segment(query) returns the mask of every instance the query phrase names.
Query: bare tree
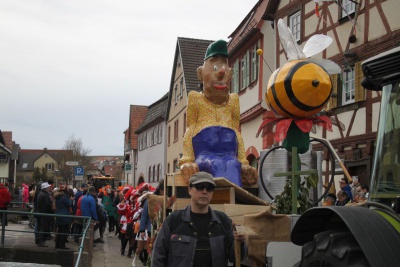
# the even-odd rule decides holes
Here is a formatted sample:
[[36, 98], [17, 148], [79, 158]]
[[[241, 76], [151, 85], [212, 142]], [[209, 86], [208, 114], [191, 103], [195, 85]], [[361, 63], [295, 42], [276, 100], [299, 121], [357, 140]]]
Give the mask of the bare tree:
[[72, 160], [82, 160], [82, 157], [87, 157], [91, 150], [87, 148], [84, 148], [83, 145], [81, 138], [75, 138], [74, 134], [73, 136], [72, 134], [65, 143], [63, 149], [66, 150], [72, 150], [73, 152], [73, 156]]
[[[63, 150], [70, 150], [74, 153], [72, 153], [72, 158], [67, 160], [76, 161], [80, 164], [79, 165], [84, 167], [85, 169], [90, 163], [90, 159], [88, 156], [91, 151], [91, 149], [87, 148], [84, 147], [81, 138], [77, 138], [73, 135], [71, 135], [66, 141], [64, 145]], [[62, 176], [64, 176], [69, 180], [70, 180], [72, 175], [71, 170], [71, 168], [62, 168], [64, 169], [60, 170]]]

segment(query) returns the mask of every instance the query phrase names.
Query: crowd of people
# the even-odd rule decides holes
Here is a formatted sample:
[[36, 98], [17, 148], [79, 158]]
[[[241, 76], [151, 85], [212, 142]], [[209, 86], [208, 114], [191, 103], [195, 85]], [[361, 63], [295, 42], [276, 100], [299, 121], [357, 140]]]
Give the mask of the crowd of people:
[[368, 199], [369, 189], [368, 185], [360, 183], [358, 177], [353, 177], [353, 179], [350, 183], [346, 177], [340, 179], [339, 184], [340, 189], [336, 195], [331, 193], [326, 195], [324, 203], [325, 206], [352, 206], [356, 205], [361, 206], [365, 206]]
[[[103, 238], [108, 225], [108, 232], [117, 236], [121, 241], [121, 255], [133, 257], [133, 264], [140, 259], [145, 265], [148, 259], [147, 248], [147, 241], [151, 235], [151, 222], [149, 218], [147, 198], [149, 194], [163, 195], [163, 181], [161, 181], [156, 188], [149, 184], [142, 181], [138, 186], [120, 186], [113, 189], [109, 184], [95, 191], [95, 187], [83, 183], [76, 190], [64, 185], [55, 188], [51, 180], [33, 186], [30, 190], [27, 185], [21, 185], [21, 198], [23, 202], [26, 194], [28, 198], [26, 203], [33, 202], [34, 212], [49, 214], [49, 216], [35, 216], [35, 243], [40, 247], [47, 247], [47, 240], [55, 239], [55, 249], [69, 249], [66, 244], [69, 236], [73, 237], [73, 241], [78, 243], [84, 227], [82, 219], [74, 216], [52, 216], [52, 214], [65, 215], [88, 216], [95, 222], [95, 236], [94, 243], [104, 243]], [[0, 208], [5, 209], [11, 200], [7, 198], [5, 206]], [[0, 185], [0, 192], [4, 191], [2, 185]], [[24, 193], [26, 186], [28, 194]], [[50, 234], [55, 232], [55, 238]]]
[[[149, 194], [164, 195], [164, 184], [162, 179], [156, 188], [150, 184], [142, 181], [135, 187], [130, 185], [113, 188], [109, 185], [102, 187], [96, 191], [94, 187], [83, 183], [76, 190], [63, 185], [55, 189], [51, 180], [37, 185], [31, 189], [29, 196], [34, 204], [34, 212], [49, 214], [51, 216], [36, 216], [35, 230], [35, 243], [40, 247], [47, 247], [46, 242], [54, 238], [56, 249], [67, 249], [68, 236], [73, 237], [74, 242], [78, 243], [84, 227], [82, 219], [74, 216], [53, 216], [51, 214], [85, 216], [90, 217], [95, 223], [95, 236], [94, 243], [104, 243], [103, 238], [108, 225], [108, 232], [119, 237], [121, 246], [121, 256], [133, 257], [132, 266], [136, 266], [139, 259], [145, 266], [149, 259], [148, 248], [154, 246], [155, 252], [152, 256], [152, 266], [165, 266], [165, 263], [182, 266], [192, 260], [200, 264], [204, 262], [220, 262], [233, 261], [232, 257], [233, 239], [241, 241], [243, 252], [247, 251], [243, 244], [244, 236], [237, 234], [234, 230], [232, 222], [225, 214], [215, 211], [209, 206], [215, 186], [213, 178], [209, 173], [199, 172], [190, 177], [188, 190], [191, 197], [191, 203], [187, 208], [169, 215], [159, 231], [157, 239], [151, 239], [152, 222], [149, 215]], [[366, 205], [369, 189], [367, 185], [361, 184], [355, 176], [352, 182], [343, 177], [339, 182], [340, 190], [335, 194], [326, 194], [324, 205], [331, 206]], [[12, 200], [7, 187], [0, 183], [0, 209], [7, 209], [7, 204]], [[181, 253], [179, 260], [173, 252], [175, 247], [188, 253]], [[224, 244], [214, 246], [219, 242], [219, 230], [222, 236], [226, 235]], [[198, 240], [195, 244], [195, 252], [191, 251], [194, 242], [191, 238], [185, 238], [199, 235]], [[209, 236], [209, 229], [212, 229], [215, 239]], [[213, 253], [222, 248], [224, 253]], [[183, 238], [188, 241], [179, 242]], [[55, 232], [55, 238], [50, 234]], [[25, 190], [25, 185], [20, 188]]]

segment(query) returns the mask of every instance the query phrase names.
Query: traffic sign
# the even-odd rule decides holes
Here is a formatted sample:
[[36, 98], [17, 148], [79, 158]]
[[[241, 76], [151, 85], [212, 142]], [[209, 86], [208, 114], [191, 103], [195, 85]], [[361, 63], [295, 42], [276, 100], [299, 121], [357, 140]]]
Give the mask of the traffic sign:
[[132, 167], [133, 166], [129, 163], [125, 163], [125, 173], [131, 173]]
[[75, 180], [83, 180], [84, 172], [84, 167], [80, 166], [78, 166], [74, 168], [74, 172]]
[[77, 166], [80, 164], [76, 161], [68, 161], [64, 163], [68, 166]]

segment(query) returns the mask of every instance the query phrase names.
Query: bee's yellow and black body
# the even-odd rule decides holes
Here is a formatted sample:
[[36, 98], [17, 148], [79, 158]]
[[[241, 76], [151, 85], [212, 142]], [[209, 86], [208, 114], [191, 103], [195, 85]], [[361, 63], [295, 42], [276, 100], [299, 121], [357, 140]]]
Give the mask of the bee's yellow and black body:
[[274, 72], [269, 80], [265, 96], [265, 100], [269, 108], [277, 114], [286, 117], [293, 118], [298, 117], [302, 118], [311, 116], [324, 108], [330, 98], [332, 91], [332, 85], [329, 74], [319, 65], [309, 60], [298, 60], [290, 61]]

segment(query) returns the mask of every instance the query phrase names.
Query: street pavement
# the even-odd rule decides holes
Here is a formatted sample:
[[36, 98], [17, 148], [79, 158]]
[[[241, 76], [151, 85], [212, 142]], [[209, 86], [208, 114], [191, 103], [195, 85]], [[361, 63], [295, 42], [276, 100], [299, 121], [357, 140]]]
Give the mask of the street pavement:
[[[131, 265], [133, 258], [127, 258], [127, 248], [125, 252], [125, 256], [120, 255], [120, 241], [114, 233], [109, 233], [107, 230], [103, 237], [104, 243], [96, 243], [93, 250], [92, 266], [101, 267], [132, 266]], [[45, 243], [50, 247], [42, 248], [37, 247], [34, 243], [33, 229], [29, 228], [27, 224], [20, 224], [9, 222], [5, 233], [5, 247], [12, 246], [16, 249], [20, 247], [28, 248], [37, 251], [44, 251], [55, 250], [54, 245], [54, 240], [50, 240]], [[71, 250], [78, 251], [78, 245], [69, 237], [69, 241], [66, 245]], [[138, 259], [136, 267], [142, 267], [142, 264]], [[23, 266], [10, 263], [6, 266]], [[28, 231], [26, 232], [20, 232], [22, 231]]]
[[[128, 247], [125, 252], [125, 256], [120, 255], [120, 239], [112, 233], [106, 232], [103, 239], [105, 243], [101, 244], [97, 243], [93, 249], [93, 253], [92, 266], [101, 267], [132, 266], [131, 265], [133, 258], [129, 258], [126, 256]], [[141, 267], [143, 266], [140, 260], [137, 261], [136, 267]]]

